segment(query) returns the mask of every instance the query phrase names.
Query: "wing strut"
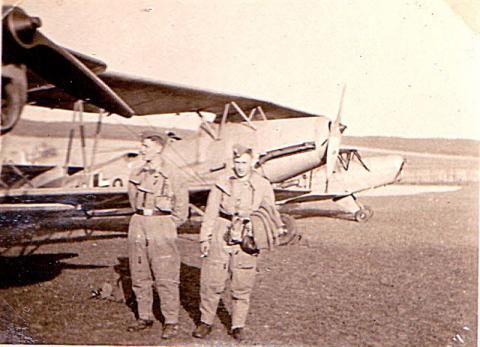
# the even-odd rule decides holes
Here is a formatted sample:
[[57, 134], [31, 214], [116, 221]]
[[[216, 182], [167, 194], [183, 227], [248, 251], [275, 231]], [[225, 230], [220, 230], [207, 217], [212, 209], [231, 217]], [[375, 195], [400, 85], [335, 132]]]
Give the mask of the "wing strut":
[[98, 114], [98, 119], [96, 128], [94, 141], [91, 155], [91, 159], [90, 166], [88, 172], [92, 171], [93, 168], [95, 163], [95, 159], [97, 151], [98, 139], [99, 136], [101, 131], [102, 119], [104, 111], [103, 109], [100, 109], [99, 116]]
[[257, 130], [257, 128], [251, 123], [251, 119], [253, 116], [256, 108], [253, 109], [250, 115], [250, 117], [247, 117], [243, 110], [238, 106], [236, 102], [232, 101], [230, 103], [244, 119], [247, 123], [253, 130]]
[[246, 115], [245, 111], [241, 109], [241, 108], [234, 100], [225, 104], [223, 113], [219, 128], [218, 133], [215, 139], [220, 140], [222, 136], [222, 131], [229, 115], [230, 107], [233, 107], [237, 112], [244, 120], [250, 128], [256, 131], [257, 129], [252, 122], [254, 117], [257, 113], [260, 115], [261, 119], [265, 121], [268, 120], [261, 106], [254, 107], [250, 112], [248, 116]]
[[[64, 173], [64, 177], [68, 177], [68, 170], [70, 162], [75, 132], [75, 128], [77, 121], [77, 115], [79, 123], [78, 125], [80, 138], [82, 160], [83, 170], [84, 184], [87, 185], [87, 176], [93, 166], [94, 162], [94, 158], [96, 151], [98, 137], [100, 130], [100, 123], [97, 123], [97, 127], [95, 136], [95, 140], [92, 151], [92, 157], [90, 166], [87, 161], [86, 147], [85, 130], [85, 126], [83, 120], [83, 106], [84, 102], [81, 100], [77, 100], [74, 104], [72, 119], [72, 126], [70, 130], [64, 167], [63, 166]], [[99, 122], [101, 122], [101, 117], [102, 113], [100, 113], [99, 118]]]
[[89, 169], [88, 168], [86, 154], [85, 130], [85, 128], [83, 120], [83, 102], [84, 101], [80, 100], [75, 103], [80, 122], [79, 127], [81, 146], [82, 159], [82, 163], [84, 168], [84, 172]]
[[213, 138], [211, 139], [218, 140], [218, 136], [216, 136], [214, 131], [211, 127], [210, 125], [205, 119], [201, 111], [196, 111], [197, 114], [201, 120], [201, 128], [205, 130], [205, 132]]
[[256, 132], [257, 128], [252, 122], [256, 113], [264, 121], [268, 120], [261, 106], [257, 106], [251, 109], [248, 116], [244, 110], [234, 101], [229, 101], [231, 102], [225, 103], [223, 112], [221, 120], [216, 134], [203, 115], [201, 110], [197, 110], [196, 112], [200, 118], [202, 123], [201, 126], [204, 131], [215, 140], [221, 140], [224, 127], [227, 121], [230, 110], [232, 106], [243, 119], [248, 127], [249, 127]]
[[[13, 171], [20, 177], [21, 181], [25, 182], [28, 185], [33, 188], [34, 186], [29, 178], [24, 175], [21, 170], [18, 169], [15, 165], [11, 164], [8, 162], [7, 162], [3, 165], [10, 166]], [[6, 186], [7, 188], [7, 186], [2, 180], [2, 185]]]

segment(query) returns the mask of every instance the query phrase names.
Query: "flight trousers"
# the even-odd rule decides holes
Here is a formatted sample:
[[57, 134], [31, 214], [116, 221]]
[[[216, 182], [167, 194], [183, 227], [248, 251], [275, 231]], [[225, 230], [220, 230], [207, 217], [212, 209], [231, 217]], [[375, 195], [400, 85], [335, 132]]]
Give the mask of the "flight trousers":
[[231, 311], [232, 322], [232, 329], [244, 327], [249, 309], [250, 299], [250, 295], [254, 285], [256, 272], [257, 256], [246, 253], [237, 245], [229, 247], [226, 251], [213, 248], [211, 254], [204, 258], [201, 270], [201, 284], [200, 293], [201, 301], [200, 305], [201, 317], [201, 321], [206, 324], [212, 325], [214, 321], [220, 297], [224, 291], [226, 280], [230, 278], [231, 282], [232, 312]]
[[128, 247], [129, 263], [133, 289], [137, 301], [139, 318], [145, 320], [154, 320], [152, 308], [153, 300], [153, 284], [155, 284], [161, 303], [161, 311], [167, 324], [177, 324], [178, 320], [180, 301], [179, 297], [180, 257], [176, 242], [177, 236], [177, 229], [170, 215], [146, 216], [135, 214], [130, 220], [128, 236]]

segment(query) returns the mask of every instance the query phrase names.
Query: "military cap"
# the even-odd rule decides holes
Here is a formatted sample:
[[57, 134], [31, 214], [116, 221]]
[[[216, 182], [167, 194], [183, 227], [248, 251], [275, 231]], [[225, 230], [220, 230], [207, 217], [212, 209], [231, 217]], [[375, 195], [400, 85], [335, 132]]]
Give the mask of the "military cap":
[[159, 144], [164, 145], [166, 144], [168, 140], [168, 136], [164, 133], [158, 131], [154, 131], [151, 130], [147, 131], [142, 132], [141, 136], [141, 140], [149, 139], [156, 142], [161, 143]]
[[237, 158], [241, 156], [246, 153], [250, 155], [251, 156], [253, 156], [253, 152], [252, 148], [247, 147], [242, 145], [243, 144], [235, 144], [232, 146], [233, 156], [235, 158]]

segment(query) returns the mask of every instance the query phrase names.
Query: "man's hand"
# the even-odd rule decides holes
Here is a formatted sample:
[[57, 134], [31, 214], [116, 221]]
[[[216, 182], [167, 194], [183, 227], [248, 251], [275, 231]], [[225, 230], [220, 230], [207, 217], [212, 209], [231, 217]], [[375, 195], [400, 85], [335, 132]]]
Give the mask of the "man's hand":
[[200, 244], [201, 257], [207, 257], [209, 252], [210, 246], [210, 242], [208, 241], [202, 241]]

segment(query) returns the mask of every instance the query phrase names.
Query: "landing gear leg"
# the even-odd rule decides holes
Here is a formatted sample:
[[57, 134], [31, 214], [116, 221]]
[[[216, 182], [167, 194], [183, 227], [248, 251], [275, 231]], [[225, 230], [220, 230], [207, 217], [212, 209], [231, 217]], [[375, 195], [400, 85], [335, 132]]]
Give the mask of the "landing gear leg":
[[333, 199], [340, 207], [344, 211], [348, 213], [353, 214], [354, 219], [358, 222], [362, 223], [368, 221], [373, 215], [373, 210], [369, 206], [363, 205], [359, 202], [353, 194], [339, 199]]
[[284, 224], [286, 229], [286, 233], [280, 236], [279, 239], [279, 245], [289, 245], [297, 243], [302, 237], [301, 233], [299, 233], [299, 232], [296, 221], [293, 217], [287, 214], [281, 214], [281, 219]]

